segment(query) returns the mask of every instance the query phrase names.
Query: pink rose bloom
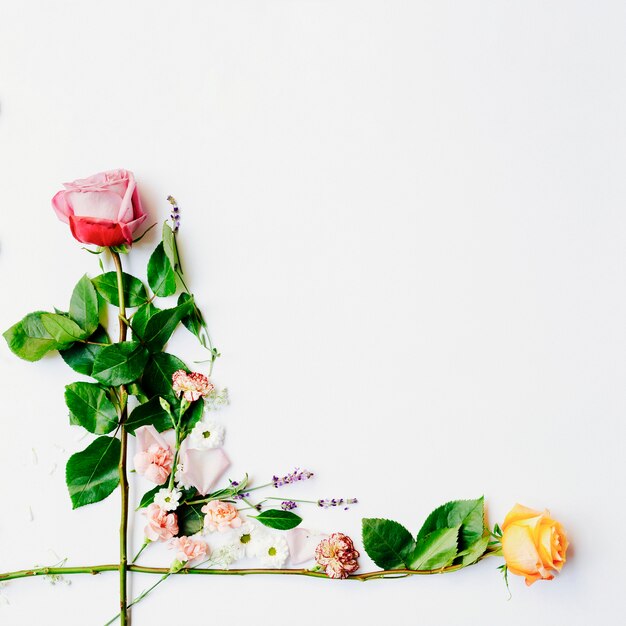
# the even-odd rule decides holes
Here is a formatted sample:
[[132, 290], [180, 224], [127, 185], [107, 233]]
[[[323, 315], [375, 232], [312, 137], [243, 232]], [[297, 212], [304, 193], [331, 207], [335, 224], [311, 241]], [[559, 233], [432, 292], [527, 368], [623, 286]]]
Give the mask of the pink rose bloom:
[[359, 566], [357, 560], [359, 556], [359, 552], [355, 549], [352, 540], [347, 536], [341, 533], [334, 533], [327, 538], [322, 540], [315, 550], [316, 563], [324, 568], [327, 575], [331, 578], [347, 578], [349, 574], [355, 572]]
[[172, 385], [177, 397], [183, 396], [186, 401], [191, 402], [198, 400], [201, 397], [206, 397], [214, 388], [214, 386], [205, 375], [197, 372], [188, 373], [183, 370], [177, 370], [172, 377]]
[[136, 471], [150, 481], [158, 485], [164, 484], [168, 478], [171, 472], [173, 463], [173, 454], [169, 445], [165, 440], [152, 425], [147, 425], [139, 428], [135, 431], [137, 442], [137, 451], [134, 457], [134, 464]]
[[189, 446], [189, 436], [181, 445], [179, 455], [180, 463], [177, 468], [176, 480], [180, 488], [195, 488], [202, 495], [209, 493], [225, 472], [230, 465], [228, 457], [222, 448], [204, 449], [194, 449]]
[[208, 554], [209, 548], [207, 544], [199, 538], [182, 536], [174, 539], [170, 544], [170, 549], [177, 550], [176, 557], [177, 560], [182, 563], [190, 562], [194, 560], [202, 557]]
[[204, 528], [212, 532], [216, 530], [220, 532], [224, 532], [230, 529], [238, 528], [242, 525], [242, 521], [238, 514], [238, 510], [234, 504], [215, 500], [217, 501], [211, 501], [201, 508], [201, 512], [205, 513]]
[[148, 506], [146, 511], [147, 523], [144, 530], [146, 538], [152, 541], [167, 541], [176, 535], [178, 531], [177, 517], [175, 513], [169, 513], [153, 503]]
[[146, 218], [132, 172], [124, 170], [112, 170], [64, 184], [65, 190], [60, 191], [52, 198], [52, 205], [59, 219], [69, 225], [73, 236], [80, 242], [100, 246], [117, 246], [125, 243], [132, 244], [133, 234]]

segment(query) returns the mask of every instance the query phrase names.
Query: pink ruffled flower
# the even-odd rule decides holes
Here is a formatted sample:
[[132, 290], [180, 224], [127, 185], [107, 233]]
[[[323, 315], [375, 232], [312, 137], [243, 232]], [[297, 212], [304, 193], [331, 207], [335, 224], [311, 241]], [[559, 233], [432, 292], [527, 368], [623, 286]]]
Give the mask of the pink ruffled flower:
[[208, 503], [200, 509], [205, 514], [204, 527], [211, 532], [215, 531], [224, 532], [230, 529], [239, 528], [242, 524], [242, 519], [239, 517], [237, 507], [231, 503], [223, 502], [216, 500]]
[[152, 541], [167, 541], [176, 535], [178, 531], [177, 515], [174, 513], [169, 513], [154, 503], [148, 506], [146, 511], [147, 523], [144, 530], [146, 538]]
[[185, 563], [193, 561], [206, 555], [209, 553], [209, 546], [202, 540], [193, 536], [191, 537], [183, 536], [174, 539], [170, 544], [170, 549], [176, 550], [176, 560], [181, 563]]
[[355, 572], [359, 566], [357, 560], [359, 556], [359, 552], [355, 549], [352, 540], [347, 536], [341, 533], [335, 533], [320, 542], [315, 550], [315, 556], [317, 564], [324, 568], [327, 575], [331, 578], [347, 578], [349, 574]]
[[172, 376], [172, 383], [173, 389], [178, 397], [183, 396], [189, 403], [197, 400], [201, 397], [206, 397], [214, 388], [214, 386], [205, 375], [197, 372], [188, 373], [183, 370], [178, 370]]
[[173, 454], [169, 445], [165, 440], [152, 425], [139, 427], [135, 432], [138, 450], [134, 457], [134, 464], [136, 471], [150, 481], [158, 485], [164, 484], [167, 480], [172, 470], [173, 460]]

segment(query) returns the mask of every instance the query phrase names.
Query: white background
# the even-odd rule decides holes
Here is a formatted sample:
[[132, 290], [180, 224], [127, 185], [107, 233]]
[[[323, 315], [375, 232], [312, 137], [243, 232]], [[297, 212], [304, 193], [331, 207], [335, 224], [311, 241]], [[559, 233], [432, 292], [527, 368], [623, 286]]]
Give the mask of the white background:
[[[563, 575], [528, 589], [516, 577], [510, 602], [493, 558], [455, 575], [358, 584], [283, 577], [180, 578], [169, 581], [135, 611], [136, 626], [170, 619], [312, 625], [328, 618], [332, 623], [509, 624], [615, 624], [621, 619], [624, 557], [624, 477], [626, 189], [626, 5], [622, 2], [462, 1], [46, 2], [4, 0], [0, 9], [0, 154], [2, 330], [31, 310], [65, 306], [80, 274], [98, 272], [97, 258], [84, 253], [51, 211], [50, 200], [62, 182], [119, 166], [134, 170], [152, 222], [166, 219], [168, 194], [176, 195], [182, 210], [181, 244], [185, 269], [223, 355], [216, 366], [215, 382], [230, 387], [233, 402], [225, 417], [233, 478], [248, 470], [258, 481], [298, 465], [316, 470], [316, 480], [284, 494], [319, 497], [358, 496], [362, 503], [349, 511], [304, 511], [307, 525], [359, 535], [361, 516], [391, 516], [416, 531], [429, 510], [448, 499], [486, 496], [492, 525], [516, 502], [550, 510], [568, 529], [572, 545]], [[118, 498], [71, 512], [62, 471], [68, 454], [86, 445], [68, 425], [62, 387], [80, 377], [51, 355], [35, 365], [17, 360], [1, 342], [0, 361], [2, 388], [0, 571], [55, 562], [55, 554], [73, 564], [113, 562], [117, 559]], [[102, 624], [116, 612], [117, 575], [105, 574], [53, 586], [41, 579], [16, 581], [0, 591], [10, 604], [0, 608], [1, 624]], [[125, 259], [131, 272], [142, 274], [156, 234]], [[181, 330], [171, 349], [190, 361], [204, 355]], [[158, 549], [145, 553], [145, 564], [166, 565], [172, 555]], [[134, 595], [155, 579], [133, 575]], [[141, 518], [136, 517], [134, 547], [141, 542]], [[133, 498], [146, 485], [133, 484]]]

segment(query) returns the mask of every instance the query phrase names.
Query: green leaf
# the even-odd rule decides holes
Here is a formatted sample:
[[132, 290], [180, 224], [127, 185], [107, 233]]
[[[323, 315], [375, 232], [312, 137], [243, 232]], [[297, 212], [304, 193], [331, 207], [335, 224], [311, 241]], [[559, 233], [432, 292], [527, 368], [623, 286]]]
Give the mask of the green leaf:
[[146, 425], [153, 425], [157, 431], [161, 432], [175, 426], [169, 414], [162, 408], [159, 397], [154, 397], [147, 402], [136, 407], [130, 415], [126, 423], [127, 430], [132, 434], [140, 427]]
[[162, 235], [162, 240], [164, 251], [173, 269], [175, 270], [180, 267], [180, 263], [177, 246], [174, 233], [167, 223], [166, 221], [163, 226]]
[[190, 536], [203, 530], [205, 516], [200, 509], [205, 505], [201, 504], [193, 505], [186, 504], [178, 507], [176, 511], [178, 516], [179, 536]]
[[122, 342], [105, 347], [96, 357], [93, 368], [92, 375], [97, 381], [109, 386], [117, 386], [133, 382], [142, 375], [149, 355], [145, 348], [139, 342]]
[[61, 347], [68, 347], [73, 343], [82, 339], [86, 338], [88, 334], [76, 324], [73, 320], [66, 316], [53, 313], [41, 313], [41, 321], [44, 327], [57, 343]]
[[271, 528], [284, 531], [292, 529], [298, 526], [302, 522], [302, 518], [290, 511], [286, 511], [279, 509], [265, 510], [257, 516], [248, 516], [255, 518], [264, 525]]
[[[146, 288], [139, 279], [127, 273], [123, 273], [123, 288], [126, 307], [135, 307], [140, 306], [145, 303], [148, 299]], [[99, 293], [106, 301], [115, 306], [119, 306], [117, 278], [116, 272], [107, 272], [92, 279], [92, 282]]]
[[484, 535], [484, 497], [474, 500], [461, 500], [449, 502], [435, 509], [427, 518], [417, 536], [418, 540], [437, 529], [461, 526], [459, 537], [459, 550], [464, 550]]
[[490, 537], [488, 535], [482, 537], [472, 544], [465, 550], [457, 554], [455, 558], [455, 563], [459, 563], [463, 566], [467, 566], [476, 562], [484, 553], [488, 546]]
[[28, 314], [20, 321], [3, 333], [3, 335], [11, 351], [19, 357], [28, 361], [35, 361], [40, 360], [49, 351], [57, 349], [59, 345], [42, 323], [41, 317], [45, 312], [38, 311]]
[[97, 329], [99, 322], [99, 310], [97, 294], [95, 289], [91, 281], [87, 275], [84, 275], [78, 282], [72, 293], [70, 304], [69, 315], [74, 322], [85, 332], [86, 336], [93, 334]]
[[[203, 323], [199, 310], [194, 306], [193, 310], [181, 320], [182, 324], [193, 334], [202, 341], [201, 334]], [[192, 298], [187, 292], [182, 292], [178, 298], [177, 304], [180, 305], [192, 299]]]
[[135, 396], [140, 403], [146, 403], [149, 399], [145, 394], [143, 390], [139, 384], [135, 382], [128, 385], [126, 390], [129, 395]]
[[154, 314], [147, 323], [143, 340], [145, 345], [152, 353], [159, 352], [163, 349], [179, 322], [193, 310], [193, 301], [192, 299], [178, 306], [160, 311]]
[[457, 552], [457, 538], [459, 533], [460, 525], [450, 528], [440, 528], [418, 539], [414, 549], [409, 559], [409, 568], [415, 570], [430, 570], [443, 568], [452, 563], [456, 556]]
[[150, 318], [158, 312], [161, 311], [155, 305], [150, 302], [141, 306], [134, 314], [131, 321], [132, 335], [134, 340], [143, 341], [147, 324]]
[[74, 510], [82, 506], [100, 501], [112, 493], [119, 483], [119, 472], [118, 467], [121, 445], [119, 439], [102, 435], [96, 439], [83, 451], [73, 454], [69, 459], [66, 466], [66, 481]]
[[70, 423], [81, 425], [90, 432], [96, 434], [105, 434], [110, 432], [117, 426], [118, 418], [116, 410], [106, 393], [99, 385], [85, 382], [76, 382], [65, 386], [65, 400], [70, 413]]
[[152, 290], [157, 296], [162, 297], [173, 295], [176, 291], [176, 276], [171, 263], [164, 250], [163, 242], [160, 242], [149, 259], [147, 271], [148, 282]]
[[143, 374], [141, 384], [146, 393], [149, 397], [158, 396], [164, 397], [171, 404], [178, 405], [178, 400], [172, 388], [172, 376], [177, 370], [181, 370], [189, 371], [186, 365], [179, 359], [175, 356], [168, 353], [157, 353], [150, 356]]
[[192, 403], [183, 416], [181, 422], [184, 428], [189, 433], [193, 428], [202, 418], [205, 404], [204, 399], [200, 398], [200, 399]]
[[142, 497], [139, 505], [136, 510], [139, 510], [148, 506], [153, 503], [154, 497], [158, 491], [165, 487], [162, 485], [157, 485], [145, 493]]
[[408, 558], [415, 545], [412, 535], [405, 527], [394, 521], [376, 518], [363, 518], [362, 523], [362, 532], [364, 547], [367, 553], [376, 564], [383, 569], [400, 569], [407, 566]]
[[[88, 376], [92, 375], [94, 361], [105, 346], [76, 342], [69, 348], [60, 351], [60, 354], [63, 359], [71, 368], [77, 372]], [[89, 337], [88, 340], [97, 343], [110, 343], [108, 335], [102, 326], [98, 326], [94, 334]]]

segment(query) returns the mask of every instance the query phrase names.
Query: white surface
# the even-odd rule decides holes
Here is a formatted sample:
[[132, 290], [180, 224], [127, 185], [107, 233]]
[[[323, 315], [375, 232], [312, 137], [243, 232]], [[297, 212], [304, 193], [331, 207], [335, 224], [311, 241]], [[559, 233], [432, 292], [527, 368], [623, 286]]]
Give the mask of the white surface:
[[[494, 559], [455, 575], [357, 584], [290, 578], [180, 578], [170, 581], [134, 612], [136, 626], [175, 618], [222, 619], [312, 625], [329, 615], [334, 623], [511, 624], [614, 624], [620, 620], [623, 577], [625, 346], [626, 51], [624, 2], [153, 2], [21, 2], [3, 2], [0, 11], [0, 134], [2, 330], [31, 310], [65, 305], [80, 274], [98, 272], [97, 260], [80, 249], [49, 207], [60, 182], [117, 166], [134, 170], [153, 221], [165, 219], [169, 192], [182, 207], [181, 242], [186, 270], [223, 356], [216, 366], [215, 381], [230, 386], [233, 402], [227, 418], [227, 448], [234, 461], [232, 476], [247, 470], [259, 479], [299, 464], [317, 471], [317, 480], [290, 492], [318, 496], [359, 496], [362, 504], [348, 512], [306, 513], [309, 524], [358, 536], [361, 516], [389, 516], [416, 530], [431, 508], [451, 498], [486, 495], [491, 523], [499, 521], [515, 502], [550, 508], [570, 532], [570, 560], [558, 580], [527, 588], [515, 578], [509, 603]], [[3, 342], [0, 351], [2, 394], [0, 571], [54, 561], [50, 548], [73, 564], [116, 561], [118, 498], [72, 513], [63, 483], [63, 466], [68, 454], [84, 445], [67, 424], [62, 385], [79, 378], [56, 357], [31, 365], [12, 357]], [[0, 608], [2, 624], [101, 624], [116, 611], [117, 576], [105, 574], [96, 578], [75, 576], [70, 587], [23, 579], [0, 590], [11, 604]], [[133, 251], [129, 270], [140, 273], [155, 238]], [[202, 354], [183, 334], [172, 349], [191, 361]], [[144, 562], [165, 565], [171, 555], [154, 550]], [[133, 591], [140, 592], [153, 578], [134, 576]], [[135, 517], [135, 546], [140, 542], [141, 520]]]

